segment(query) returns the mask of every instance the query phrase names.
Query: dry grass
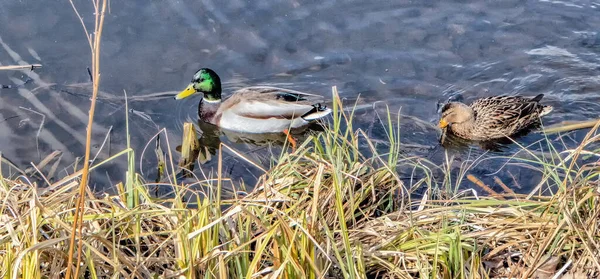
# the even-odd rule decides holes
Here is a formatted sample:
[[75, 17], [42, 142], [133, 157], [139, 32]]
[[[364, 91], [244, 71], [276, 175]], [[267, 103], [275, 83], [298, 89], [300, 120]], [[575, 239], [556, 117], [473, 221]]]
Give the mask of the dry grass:
[[[439, 190], [445, 186], [429, 174], [413, 179], [410, 186], [398, 178], [397, 169], [403, 167], [420, 168], [423, 173], [433, 173], [422, 158], [399, 158], [397, 132], [389, 128], [390, 151], [381, 155], [371, 149], [368, 157], [358, 150], [359, 145], [373, 146], [361, 131], [352, 129], [352, 115], [343, 113], [338, 101], [334, 103], [335, 116], [329, 129], [308, 139], [293, 154], [284, 153], [247, 196], [222, 200], [220, 179], [200, 180], [194, 183], [208, 186], [209, 192], [190, 191], [193, 185], [171, 185], [177, 194], [167, 201], [150, 198], [147, 187], [139, 178], [132, 182], [133, 192], [119, 185], [117, 195], [97, 197], [87, 192], [82, 221], [83, 256], [80, 277], [105, 278], [287, 278], [483, 278], [494, 277], [545, 278], [570, 273], [580, 276], [596, 277], [600, 269], [598, 258], [600, 235], [598, 201], [598, 169], [596, 165], [572, 165], [572, 171], [563, 172], [574, 153], [564, 158], [556, 158], [554, 172], [547, 172], [544, 178], [548, 184], [566, 182], [554, 196], [520, 195], [513, 193], [491, 197], [481, 197], [462, 194], [459, 198], [447, 199], [448, 193]], [[31, 183], [23, 176], [11, 179], [3, 178], [0, 193], [2, 199], [1, 258], [3, 278], [63, 278], [67, 269], [68, 240], [71, 235], [80, 172], [44, 188]], [[411, 200], [410, 189], [427, 187], [419, 200]], [[126, 204], [130, 194], [137, 193], [138, 204], [132, 208]], [[532, 162], [532, 166], [543, 172], [548, 167], [548, 163]], [[190, 208], [181, 197], [190, 196], [197, 209]], [[594, 142], [598, 135], [591, 131], [586, 144]], [[586, 145], [572, 152], [590, 152]], [[168, 170], [163, 184], [172, 179]]]
[[[34, 180], [24, 170], [13, 177], [0, 177], [0, 278], [66, 278], [73, 270], [77, 278], [486, 278], [494, 277], [511, 278], [581, 278], [598, 277], [600, 270], [599, 184], [600, 170], [595, 162], [581, 163], [580, 156], [599, 156], [593, 145], [600, 139], [597, 122], [578, 148], [559, 153], [547, 140], [550, 152], [542, 156], [524, 148], [520, 164], [544, 175], [539, 184], [530, 195], [519, 195], [507, 190], [508, 194], [498, 194], [470, 173], [468, 167], [452, 173], [449, 163], [438, 167], [425, 159], [401, 156], [397, 120], [387, 117], [388, 149], [382, 155], [363, 131], [352, 127], [353, 112], [344, 112], [334, 87], [333, 119], [325, 131], [309, 138], [293, 154], [283, 153], [247, 195], [224, 200], [223, 185], [226, 180], [220, 169], [209, 178], [182, 185], [175, 182], [176, 173], [180, 171], [172, 155], [159, 151], [161, 184], [172, 188], [174, 195], [169, 199], [155, 199], [149, 193], [150, 186], [136, 173], [133, 150], [128, 141], [127, 149], [102, 162], [90, 166], [89, 172], [121, 155], [128, 155], [127, 179], [116, 186], [117, 194], [98, 196], [87, 189], [87, 167], [54, 183], [45, 178]], [[485, 197], [457, 192], [455, 183], [467, 178], [492, 195]], [[94, 30], [101, 30], [103, 13], [98, 12], [105, 1], [93, 1], [96, 10]], [[93, 55], [94, 100], [97, 93], [99, 57]], [[196, 154], [192, 145], [186, 151], [180, 166], [187, 166]], [[407, 168], [420, 175], [400, 180], [398, 170]], [[543, 186], [555, 190], [551, 196], [537, 196]], [[99, 50], [99, 37], [89, 42], [92, 54]], [[81, 253], [80, 265], [73, 254], [75, 238]], [[190, 135], [192, 125], [186, 125], [186, 142], [196, 143]], [[15, 167], [3, 160], [1, 167]], [[193, 190], [199, 185], [207, 191]]]

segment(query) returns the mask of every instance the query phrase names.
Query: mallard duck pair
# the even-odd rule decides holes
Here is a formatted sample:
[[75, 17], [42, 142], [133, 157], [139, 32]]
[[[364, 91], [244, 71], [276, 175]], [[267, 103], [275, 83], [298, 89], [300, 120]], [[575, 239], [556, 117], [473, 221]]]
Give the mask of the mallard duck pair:
[[[198, 113], [201, 120], [231, 131], [246, 133], [285, 133], [294, 148], [295, 142], [288, 130], [301, 127], [331, 114], [331, 109], [322, 105], [323, 97], [287, 89], [272, 87], [248, 87], [236, 91], [227, 99], [223, 101], [221, 95], [222, 91], [220, 78], [212, 69], [202, 68], [195, 73], [191, 82], [183, 91], [176, 95], [174, 99], [182, 99], [201, 92], [203, 96], [198, 107]], [[460, 137], [471, 140], [489, 140], [511, 136], [539, 122], [539, 118], [551, 112], [553, 107], [539, 104], [544, 94], [531, 98], [516, 96], [501, 96], [478, 99], [469, 106], [459, 102], [450, 102], [443, 106], [439, 126], [445, 132], [449, 131]]]
[[240, 89], [234, 92], [230, 97], [223, 101], [221, 95], [222, 91], [220, 78], [212, 69], [202, 68], [195, 73], [190, 84], [183, 91], [176, 95], [174, 99], [183, 99], [198, 93], [202, 93], [203, 97], [200, 101], [198, 108], [198, 113], [201, 120], [227, 130], [244, 133], [285, 133], [294, 149], [297, 143], [290, 134], [290, 129], [300, 128], [331, 113], [331, 109], [321, 104], [324, 97], [277, 87], [249, 87]]

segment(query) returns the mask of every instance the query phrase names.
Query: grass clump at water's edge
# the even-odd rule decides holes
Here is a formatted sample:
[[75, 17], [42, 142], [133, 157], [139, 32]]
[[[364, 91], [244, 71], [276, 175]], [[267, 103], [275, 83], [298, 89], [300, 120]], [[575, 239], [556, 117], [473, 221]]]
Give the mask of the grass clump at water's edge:
[[[522, 195], [514, 194], [480, 197], [462, 194], [454, 199], [447, 191], [450, 181], [462, 180], [445, 171], [442, 182], [436, 179], [434, 172], [449, 168], [433, 166], [424, 159], [399, 156], [399, 133], [388, 113], [389, 151], [379, 154], [367, 136], [352, 127], [352, 114], [344, 111], [334, 89], [334, 118], [328, 129], [308, 139], [293, 154], [284, 153], [269, 171], [262, 175], [254, 190], [244, 197], [221, 199], [222, 178], [196, 181], [210, 188], [209, 192], [189, 192], [190, 185], [170, 184], [176, 194], [173, 199], [159, 200], [150, 197], [147, 184], [134, 174], [128, 182], [135, 192], [119, 186], [117, 195], [97, 197], [88, 191], [82, 221], [83, 256], [80, 277], [91, 278], [333, 278], [454, 278], [525, 277], [551, 278], [555, 275], [571, 273], [575, 276], [597, 276], [600, 269], [598, 261], [600, 234], [597, 179], [600, 172], [597, 165], [578, 165], [574, 163], [578, 154], [591, 153], [585, 148], [600, 136], [591, 131], [581, 146], [562, 159], [557, 153], [549, 161], [536, 156], [528, 164], [545, 174], [541, 184], [560, 189], [552, 196]], [[2, 278], [62, 278], [68, 267], [68, 243], [71, 233], [79, 177], [78, 173], [43, 188], [29, 182], [26, 177], [1, 178], [0, 193], [2, 199], [0, 257]], [[417, 175], [408, 184], [399, 178], [397, 169], [411, 167]], [[181, 200], [184, 195], [192, 195], [197, 208], [192, 210]], [[424, 193], [418, 200], [411, 200], [411, 193], [418, 188]], [[360, 145], [371, 147], [369, 157], [359, 150]]]

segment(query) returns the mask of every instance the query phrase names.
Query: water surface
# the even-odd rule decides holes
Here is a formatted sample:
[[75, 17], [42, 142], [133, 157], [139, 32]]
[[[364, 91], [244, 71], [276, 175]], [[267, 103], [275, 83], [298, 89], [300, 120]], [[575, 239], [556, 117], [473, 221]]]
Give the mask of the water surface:
[[[103, 32], [101, 63], [101, 95], [96, 113], [92, 156], [99, 162], [125, 147], [125, 115], [124, 92], [129, 96], [131, 140], [147, 180], [153, 181], [155, 161], [152, 137], [165, 127], [169, 139], [161, 138], [174, 154], [181, 141], [181, 129], [183, 121], [195, 121], [197, 97], [176, 102], [170, 97], [185, 86], [198, 68], [209, 67], [219, 72], [227, 90], [249, 85], [280, 86], [329, 96], [334, 84], [343, 98], [354, 101], [359, 95], [364, 108], [358, 113], [357, 126], [368, 131], [375, 140], [385, 142], [385, 132], [376, 116], [388, 107], [406, 116], [400, 122], [405, 155], [421, 155], [440, 163], [446, 160], [444, 151], [437, 148], [438, 132], [433, 128], [438, 118], [436, 103], [459, 93], [467, 103], [476, 98], [501, 94], [545, 95], [543, 102], [555, 106], [554, 112], [544, 119], [545, 126], [567, 120], [583, 120], [598, 117], [600, 80], [598, 76], [600, 69], [600, 4], [592, 1], [327, 1], [153, 1], [112, 1]], [[0, 84], [20, 87], [0, 90], [0, 149], [3, 155], [23, 168], [56, 150], [62, 151], [57, 176], [73, 173], [74, 158], [82, 156], [91, 88], [87, 69], [90, 65], [89, 48], [80, 24], [67, 1], [47, 1], [42, 5], [29, 1], [9, 0], [0, 5], [0, 64], [5, 65], [40, 63], [44, 68], [34, 71], [0, 71]], [[223, 136], [207, 140], [213, 147], [221, 140], [265, 166], [280, 151], [267, 145], [240, 143]], [[124, 157], [95, 172], [92, 180], [97, 190], [108, 190], [123, 177]], [[500, 174], [512, 188], [525, 192], [539, 182], [539, 175], [523, 167], [515, 167]], [[225, 167], [227, 175], [252, 185], [261, 172], [226, 152], [229, 158]], [[493, 185], [490, 175], [504, 166], [502, 160], [484, 160], [471, 171]], [[457, 158], [453, 169], [485, 152], [475, 145], [449, 152]], [[549, 138], [553, 143], [573, 147], [588, 131], [580, 131], [561, 138]], [[88, 1], [75, 1], [89, 27], [94, 18]], [[510, 155], [520, 148], [513, 144], [486, 156]], [[525, 146], [543, 138], [538, 133], [518, 139]], [[216, 168], [215, 159], [195, 171], [198, 175]], [[109, 140], [102, 144], [110, 130]]]

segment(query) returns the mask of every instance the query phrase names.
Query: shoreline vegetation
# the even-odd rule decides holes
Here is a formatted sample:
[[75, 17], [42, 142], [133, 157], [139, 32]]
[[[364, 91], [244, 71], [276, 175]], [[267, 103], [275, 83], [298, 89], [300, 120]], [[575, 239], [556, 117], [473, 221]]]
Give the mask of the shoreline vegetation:
[[[324, 131], [310, 136], [292, 153], [284, 151], [260, 177], [253, 190], [248, 193], [222, 175], [221, 168], [191, 183], [177, 183], [176, 176], [181, 170], [173, 153], [156, 152], [164, 178], [160, 185], [172, 188], [172, 198], [157, 199], [150, 194], [150, 183], [135, 171], [135, 155], [128, 141], [126, 149], [106, 160], [83, 168], [52, 184], [44, 178], [37, 180], [22, 174], [0, 178], [1, 216], [0, 278], [597, 278], [600, 274], [600, 248], [599, 165], [582, 157], [598, 157], [598, 121], [577, 147], [559, 153], [546, 138], [548, 151], [541, 155], [524, 147], [521, 151], [528, 158], [512, 157], [522, 165], [542, 174], [542, 179], [530, 194], [517, 194], [497, 179], [504, 193], [495, 192], [465, 167], [457, 172], [451, 168], [451, 159], [439, 166], [423, 158], [402, 156], [398, 120], [388, 114], [386, 126], [389, 145], [384, 153], [363, 131], [352, 126], [353, 110], [345, 110], [333, 86], [333, 115]], [[97, 195], [88, 188], [87, 175], [97, 167], [123, 156], [127, 156], [126, 180], [116, 185], [115, 195]], [[92, 38], [85, 29], [92, 52], [93, 93], [90, 118], [92, 124], [94, 104], [100, 77], [99, 65], [100, 37], [107, 0], [93, 0], [96, 19]], [[199, 163], [195, 145], [193, 124], [185, 124], [181, 164]], [[398, 177], [400, 168], [413, 170], [410, 179]], [[472, 181], [473, 189], [457, 189], [464, 179]], [[231, 185], [237, 196], [225, 197], [224, 185]], [[87, 155], [90, 149], [91, 123], [88, 127]], [[3, 160], [0, 168], [14, 167]], [[223, 144], [216, 159], [222, 162], [221, 151], [225, 148]], [[486, 192], [487, 196], [477, 195], [477, 189]], [[82, 19], [72, 1], [76, 16]]]
[[[149, 184], [135, 173], [133, 165], [127, 171], [135, 174], [131, 185], [119, 184], [115, 195], [96, 196], [86, 189], [81, 226], [82, 253], [79, 278], [500, 278], [591, 278], [599, 275], [600, 210], [598, 178], [600, 171], [596, 163], [579, 164], [578, 157], [598, 154], [589, 148], [599, 137], [595, 127], [578, 147], [565, 153], [536, 157], [519, 162], [544, 174], [540, 186], [554, 189], [554, 195], [538, 195], [545, 189], [537, 189], [528, 195], [514, 193], [504, 184], [505, 193], [496, 193], [465, 169], [450, 176], [447, 165], [437, 166], [423, 158], [400, 156], [399, 131], [392, 118], [387, 118], [389, 146], [385, 153], [380, 153], [363, 131], [352, 127], [352, 111], [345, 111], [333, 87], [333, 118], [325, 131], [312, 135], [292, 153], [284, 152], [260, 178], [254, 189], [246, 194], [224, 199], [223, 184], [232, 184], [217, 171], [212, 177], [185, 184], [170, 182], [181, 169], [171, 158], [162, 164], [165, 171], [164, 185], [172, 187], [174, 195], [167, 199], [152, 198]], [[3, 246], [1, 250], [2, 278], [64, 278], [68, 264], [68, 241], [71, 236], [81, 171], [44, 188], [23, 176], [2, 178], [2, 225]], [[455, 185], [465, 179], [473, 181], [473, 191], [456, 190]], [[398, 176], [398, 168], [413, 168], [414, 178], [407, 180]], [[189, 136], [194, 125], [187, 123], [183, 132]], [[370, 146], [368, 156], [357, 147]], [[99, 165], [132, 151], [126, 150]], [[478, 189], [488, 192], [489, 196], [476, 195]], [[190, 190], [203, 186], [204, 191]]]

